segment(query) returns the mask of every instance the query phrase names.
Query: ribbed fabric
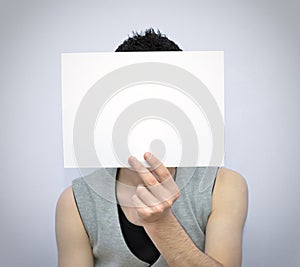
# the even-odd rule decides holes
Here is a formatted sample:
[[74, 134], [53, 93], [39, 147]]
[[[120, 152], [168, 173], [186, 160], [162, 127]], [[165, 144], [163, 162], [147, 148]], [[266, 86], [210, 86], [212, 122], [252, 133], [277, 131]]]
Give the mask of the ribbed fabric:
[[[119, 221], [115, 189], [117, 168], [102, 168], [86, 176], [77, 178], [73, 180], [72, 185], [74, 195], [80, 216], [90, 240], [93, 251], [95, 266], [118, 266], [122, 267], [141, 266], [149, 266], [149, 264], [141, 260], [134, 255], [127, 246], [123, 237]], [[180, 190], [181, 195], [171, 207], [173, 213], [182, 226], [198, 248], [203, 251], [205, 246], [205, 236], [207, 220], [211, 210], [211, 202], [212, 190], [216, 176], [219, 167], [177, 167], [176, 176], [176, 182]], [[156, 262], [151, 266], [156, 267], [169, 266], [161, 254]]]

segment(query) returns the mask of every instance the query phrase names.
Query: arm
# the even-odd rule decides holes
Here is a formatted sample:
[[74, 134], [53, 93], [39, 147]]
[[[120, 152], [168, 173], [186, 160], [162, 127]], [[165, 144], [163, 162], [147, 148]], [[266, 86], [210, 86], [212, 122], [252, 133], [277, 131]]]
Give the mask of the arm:
[[205, 253], [199, 250], [194, 244], [171, 212], [163, 220], [156, 224], [149, 224], [144, 227], [146, 231], [168, 262], [169, 266], [181, 266], [183, 262], [187, 266], [217, 266], [240, 267], [242, 256], [242, 236], [244, 224], [247, 215], [248, 199], [248, 192], [247, 185], [243, 177], [236, 172], [230, 170], [225, 168], [221, 168], [218, 173], [212, 200], [212, 211], [209, 217], [206, 229], [206, 240]]
[[74, 198], [72, 188], [70, 185], [61, 195], [58, 201], [56, 209], [56, 221], [55, 225], [57, 245], [58, 251], [58, 266], [61, 267], [94, 267], [92, 250], [89, 241], [88, 235], [87, 235], [83, 225], [79, 214], [77, 208]]
[[219, 262], [213, 258], [199, 250], [190, 238], [177, 220], [171, 212], [168, 216], [165, 216], [163, 220], [158, 223], [145, 225], [144, 227], [147, 233], [159, 250], [163, 256], [166, 260], [169, 266], [188, 266], [211, 267], [222, 267], [223, 265]]
[[242, 260], [242, 241], [243, 231], [248, 209], [248, 189], [246, 181], [241, 175], [234, 171], [226, 168], [220, 168], [216, 182], [212, 200], [212, 211], [208, 220], [206, 231], [206, 239], [205, 252], [209, 255], [222, 262], [227, 267], [240, 267]]

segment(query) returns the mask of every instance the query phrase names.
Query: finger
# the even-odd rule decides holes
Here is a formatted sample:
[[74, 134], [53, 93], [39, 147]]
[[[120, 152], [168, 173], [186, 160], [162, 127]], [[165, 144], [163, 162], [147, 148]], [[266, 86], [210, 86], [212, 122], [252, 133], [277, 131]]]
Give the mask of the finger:
[[142, 201], [144, 203], [148, 206], [150, 207], [153, 206], [160, 204], [162, 201], [159, 199], [158, 199], [144, 186], [139, 185], [136, 190], [136, 194]]
[[161, 183], [162, 182], [168, 180], [173, 179], [172, 175], [171, 174], [168, 169], [164, 166], [162, 162], [151, 153], [150, 152], [146, 152], [144, 155], [144, 157], [147, 162], [150, 166], [152, 171], [155, 173]]
[[147, 187], [153, 186], [159, 184], [158, 180], [157, 180], [151, 172], [139, 161], [134, 157], [132, 156], [130, 156], [128, 160], [128, 162], [132, 167], [138, 174], [141, 178], [144, 183]]
[[163, 210], [163, 206], [162, 205], [152, 206], [153, 207], [147, 206], [136, 194], [132, 196], [132, 200], [133, 206], [136, 210], [138, 214], [140, 217], [145, 219], [146, 218], [153, 215], [154, 212], [160, 212], [160, 214]]
[[[138, 161], [135, 157], [131, 156], [128, 161], [131, 166], [136, 170], [143, 181], [148, 190], [154, 195], [154, 197], [161, 201], [173, 200], [178, 198], [179, 194], [178, 188], [173, 178], [172, 177], [163, 181], [163, 183], [159, 183], [156, 179], [142, 163]], [[165, 184], [165, 186], [162, 185]]]
[[149, 191], [159, 200], [162, 202], [171, 200], [171, 201], [175, 200], [179, 197], [180, 193], [177, 186], [175, 182], [173, 180], [173, 183], [167, 186], [163, 186], [163, 183], [164, 183], [167, 181], [165, 181], [162, 183], [154, 186], [148, 187]]
[[146, 221], [150, 221], [148, 220], [154, 221], [161, 216], [161, 215], [164, 211], [166, 206], [168, 206], [164, 203], [161, 203], [157, 205], [153, 206], [148, 206], [136, 195], [135, 194], [132, 198], [132, 201], [139, 217]]
[[130, 156], [128, 161], [135, 171], [137, 171], [139, 176], [140, 176], [145, 185], [152, 194], [158, 199], [163, 201], [169, 198], [170, 198], [170, 194], [167, 189], [162, 186], [157, 180], [151, 172], [139, 161], [135, 158], [136, 157]]
[[144, 203], [143, 202], [135, 193], [131, 198], [132, 200], [133, 207], [138, 208], [147, 208], [148, 206]]
[[145, 160], [146, 160], [151, 167], [163, 186], [167, 188], [168, 194], [163, 196], [163, 199], [168, 199], [174, 195], [178, 195], [178, 187], [169, 171], [155, 156], [155, 155], [147, 151], [144, 155]]

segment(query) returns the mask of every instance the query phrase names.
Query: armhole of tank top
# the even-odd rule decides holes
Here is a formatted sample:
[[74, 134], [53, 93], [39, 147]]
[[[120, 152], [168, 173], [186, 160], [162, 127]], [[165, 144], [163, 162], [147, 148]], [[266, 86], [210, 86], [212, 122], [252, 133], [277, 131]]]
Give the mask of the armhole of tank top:
[[218, 173], [220, 167], [218, 165], [216, 173], [214, 180], [213, 187], [212, 185], [211, 196], [213, 193], [214, 189], [217, 177]]
[[79, 215], [83, 226], [86, 233], [90, 240], [90, 236], [83, 221], [82, 215], [81, 215], [80, 211], [76, 198], [73, 188], [73, 186], [71, 187], [72, 189], [73, 197], [76, 205], [77, 211]]

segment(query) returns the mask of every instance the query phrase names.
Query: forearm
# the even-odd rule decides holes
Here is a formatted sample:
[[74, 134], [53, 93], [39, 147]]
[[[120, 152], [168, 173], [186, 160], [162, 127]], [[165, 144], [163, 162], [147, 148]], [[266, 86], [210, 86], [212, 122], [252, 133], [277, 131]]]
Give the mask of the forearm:
[[223, 265], [215, 260], [204, 253], [199, 249], [197, 247], [190, 238], [172, 213], [173, 212], [169, 211], [168, 215], [164, 217], [161, 221], [155, 223], [144, 225], [145, 230], [167, 262], [169, 266], [188, 266], [211, 267], [222, 267]]

